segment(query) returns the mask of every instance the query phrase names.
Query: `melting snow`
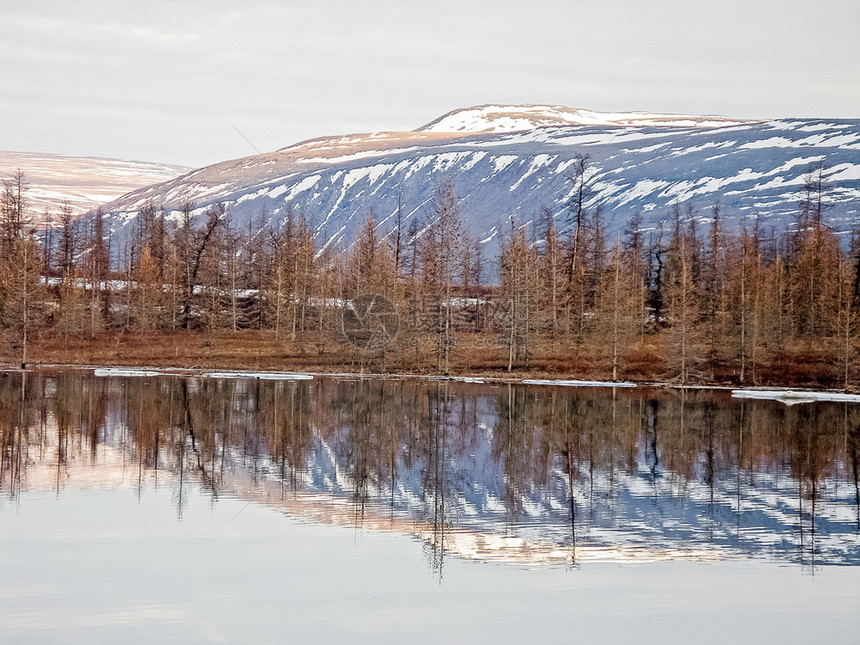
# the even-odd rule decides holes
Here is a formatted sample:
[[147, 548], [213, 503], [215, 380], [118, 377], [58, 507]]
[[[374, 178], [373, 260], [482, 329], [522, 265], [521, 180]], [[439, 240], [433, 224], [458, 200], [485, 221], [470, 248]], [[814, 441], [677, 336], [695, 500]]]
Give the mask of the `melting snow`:
[[504, 155], [493, 158], [494, 172], [497, 173], [505, 168], [518, 159], [518, 157], [514, 155]]
[[622, 205], [664, 189], [669, 183], [665, 181], [657, 181], [649, 179], [645, 179], [639, 181], [631, 188], [623, 193], [617, 204]]
[[469, 133], [492, 132], [512, 132], [552, 126], [622, 126], [626, 127], [659, 126], [706, 128], [745, 124], [750, 122], [719, 117], [628, 112], [607, 113], [559, 106], [531, 105], [485, 105], [453, 111], [419, 130], [430, 132], [464, 132]]
[[342, 184], [343, 190], [347, 190], [361, 180], [372, 175], [374, 166], [362, 167], [346, 171]]
[[844, 163], [832, 167], [829, 171], [828, 176], [828, 181], [832, 182], [854, 180], [860, 180], [860, 164]]
[[99, 377], [152, 377], [164, 375], [163, 371], [122, 368], [99, 368], [94, 370], [94, 376]]
[[732, 391], [732, 398], [739, 398], [775, 400], [790, 405], [823, 401], [840, 402], [851, 402], [860, 403], [860, 395], [835, 392], [824, 392], [781, 389], [777, 390], [738, 389]]
[[445, 172], [463, 159], [467, 157], [472, 153], [468, 152], [448, 152], [440, 154], [434, 156], [433, 170], [436, 172]]
[[312, 374], [300, 373], [262, 372], [240, 372], [206, 372], [201, 375], [207, 378], [230, 379], [248, 379], [271, 380], [313, 380]]
[[596, 381], [586, 380], [559, 380], [537, 379], [524, 379], [522, 383], [528, 385], [549, 385], [573, 387], [618, 387], [631, 388], [636, 387], [636, 383], [628, 382]]
[[489, 236], [479, 241], [480, 244], [484, 244], [488, 243], [496, 237], [498, 233], [497, 227], [493, 226], [489, 232]]
[[739, 146], [740, 149], [755, 149], [777, 147], [797, 147], [794, 141], [785, 137], [777, 136], [745, 143]]
[[522, 176], [508, 190], [513, 191], [518, 188], [523, 181], [538, 170], [550, 164], [557, 157], [546, 154], [539, 154], [534, 157], [530, 166]]
[[479, 151], [471, 154], [471, 158], [469, 160], [462, 164], [460, 170], [463, 172], [470, 170], [479, 162], [486, 157], [488, 153], [483, 151]]

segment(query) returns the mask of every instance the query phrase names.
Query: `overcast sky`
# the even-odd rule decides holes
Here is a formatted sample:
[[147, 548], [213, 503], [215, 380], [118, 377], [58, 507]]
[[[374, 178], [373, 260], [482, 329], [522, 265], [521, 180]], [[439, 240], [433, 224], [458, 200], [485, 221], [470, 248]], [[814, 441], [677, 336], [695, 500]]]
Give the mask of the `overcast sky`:
[[805, 116], [860, 118], [860, 3], [856, 0], [721, 0], [486, 1], [467, 0], [422, 2], [371, 0], [296, 2], [280, 0], [118, 2], [114, 0], [38, 1], [1, 0], [0, 15], [0, 149], [159, 161], [198, 166], [255, 153], [231, 123], [263, 152], [318, 136], [355, 132], [414, 129], [455, 108], [488, 103], [543, 103], [610, 111], [638, 110], [758, 118]]

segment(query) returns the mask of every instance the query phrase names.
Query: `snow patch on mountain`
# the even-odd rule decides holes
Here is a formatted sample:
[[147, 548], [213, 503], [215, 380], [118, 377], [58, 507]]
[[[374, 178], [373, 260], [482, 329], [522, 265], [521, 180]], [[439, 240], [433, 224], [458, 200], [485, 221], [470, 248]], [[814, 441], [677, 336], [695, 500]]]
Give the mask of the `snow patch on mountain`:
[[485, 105], [451, 111], [417, 130], [425, 132], [495, 133], [523, 131], [538, 128], [565, 125], [616, 126], [638, 127], [645, 126], [689, 127], [722, 127], [750, 122], [717, 116], [700, 116], [635, 112], [601, 112], [561, 106], [533, 105]]
[[860, 163], [843, 163], [830, 168], [826, 176], [831, 183], [847, 181], [855, 181], [860, 180]]

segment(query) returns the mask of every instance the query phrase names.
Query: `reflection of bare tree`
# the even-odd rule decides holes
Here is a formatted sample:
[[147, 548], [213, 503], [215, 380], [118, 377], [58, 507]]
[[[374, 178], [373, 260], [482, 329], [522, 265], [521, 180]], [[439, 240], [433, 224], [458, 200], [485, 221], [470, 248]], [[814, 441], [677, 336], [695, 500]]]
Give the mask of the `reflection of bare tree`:
[[435, 391], [431, 391], [428, 403], [430, 439], [430, 450], [427, 470], [433, 506], [432, 517], [432, 539], [427, 543], [428, 557], [432, 571], [442, 580], [444, 563], [446, 531], [445, 501], [446, 487], [446, 446], [447, 428], [449, 421], [449, 382], [435, 384]]
[[816, 565], [816, 507], [819, 499], [821, 482], [831, 474], [835, 462], [825, 456], [838, 453], [838, 435], [831, 430], [837, 427], [835, 423], [828, 429], [823, 424], [821, 405], [806, 405], [792, 407], [786, 414], [786, 430], [790, 447], [790, 468], [797, 482], [798, 522], [798, 556], [800, 564], [808, 566], [813, 573]]
[[181, 515], [192, 482], [215, 499], [243, 482], [240, 494], [285, 504], [307, 488], [348, 503], [352, 523], [377, 525], [384, 516], [392, 528], [410, 522], [425, 540], [430, 567], [441, 575], [445, 555], [457, 547], [463, 525], [473, 530], [485, 516], [495, 523], [488, 530], [509, 537], [535, 530], [548, 518], [555, 523], [553, 537], [577, 561], [596, 537], [622, 527], [630, 518], [630, 484], [644, 485], [648, 502], [634, 510], [654, 514], [653, 526], [659, 528], [663, 511], [695, 514], [696, 523], [687, 539], [725, 541], [728, 527], [737, 546], [756, 540], [755, 531], [745, 531], [755, 517], [755, 506], [740, 498], [756, 486], [774, 486], [795, 518], [796, 531], [785, 539], [799, 563], [815, 565], [822, 561], [821, 538], [833, 521], [824, 505], [833, 503], [832, 482], [850, 482], [851, 497], [843, 486], [843, 502], [856, 505], [856, 530], [860, 533], [860, 411], [826, 404], [786, 407], [774, 402], [738, 402], [719, 392], [643, 390], [609, 392], [511, 386], [496, 388], [414, 380], [318, 379], [311, 382], [166, 378], [106, 380], [66, 373], [48, 374], [8, 374], [0, 380], [0, 490], [15, 497], [28, 488], [28, 468], [40, 464], [40, 487], [48, 478], [51, 488], [62, 490], [80, 464], [98, 467], [109, 454], [119, 457], [141, 491], [166, 471]]
[[497, 399], [497, 421], [493, 436], [493, 445], [494, 455], [504, 468], [504, 497], [508, 514], [508, 521], [514, 524], [520, 521], [523, 513], [522, 502], [530, 493], [534, 475], [546, 474], [546, 468], [540, 469], [534, 467], [540, 450], [535, 444], [528, 417], [529, 405], [526, 401], [527, 394], [525, 389], [508, 384]]
[[[307, 382], [294, 383], [277, 382], [265, 385], [258, 382], [254, 386], [257, 411], [256, 426], [265, 433], [264, 439], [254, 444], [262, 448], [262, 453], [277, 464], [280, 479], [285, 488], [294, 491], [299, 487], [299, 476], [304, 469], [308, 455], [311, 449], [313, 431], [311, 421], [310, 386]], [[231, 417], [235, 404], [235, 391], [232, 391]]]
[[356, 382], [336, 382], [325, 392], [329, 403], [319, 411], [316, 424], [326, 441], [332, 447], [339, 463], [346, 464], [346, 474], [351, 484], [351, 495], [355, 508], [357, 523], [362, 520], [366, 504], [370, 498], [376, 495], [389, 498], [395, 488], [396, 463], [391, 458], [392, 452], [397, 452], [403, 423], [401, 399], [394, 383], [363, 380]]
[[19, 495], [22, 489], [22, 479], [23, 467], [26, 462], [23, 451], [29, 445], [29, 441], [25, 441], [23, 434], [23, 425], [24, 401], [26, 397], [26, 379], [23, 373], [20, 385], [20, 394], [16, 397], [10, 387], [10, 379], [4, 378], [2, 382], [2, 400], [0, 400], [0, 456], [0, 487], [8, 487], [9, 495], [13, 500]]
[[860, 534], [860, 423], [855, 422], [852, 427], [846, 446], [850, 463], [853, 482], [858, 534]]

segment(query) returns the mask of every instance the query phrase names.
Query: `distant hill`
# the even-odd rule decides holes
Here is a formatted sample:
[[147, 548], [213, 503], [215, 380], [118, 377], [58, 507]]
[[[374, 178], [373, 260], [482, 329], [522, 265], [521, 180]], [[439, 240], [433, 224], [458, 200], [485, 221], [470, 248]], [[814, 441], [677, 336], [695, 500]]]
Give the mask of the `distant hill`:
[[35, 153], [0, 151], [0, 179], [9, 179], [18, 170], [22, 171], [28, 187], [26, 194], [28, 211], [36, 223], [42, 222], [46, 208], [56, 216], [64, 202], [68, 203], [74, 214], [81, 214], [139, 188], [171, 179], [191, 170], [187, 167], [156, 163]]
[[481, 106], [454, 111], [412, 132], [385, 132], [318, 138], [273, 152], [212, 165], [128, 194], [106, 205], [119, 235], [133, 224], [136, 213], [149, 201], [177, 215], [183, 199], [190, 200], [199, 215], [216, 202], [225, 203], [237, 227], [262, 216], [278, 225], [291, 207], [304, 212], [315, 231], [317, 245], [350, 244], [360, 223], [372, 212], [383, 235], [392, 229], [399, 200], [406, 221], [426, 214], [433, 189], [446, 178], [453, 182], [469, 230], [486, 245], [487, 257], [494, 256], [507, 221], [513, 216], [524, 225], [536, 220], [540, 207], [549, 207], [562, 230], [568, 225], [569, 203], [574, 188], [570, 178], [576, 155], [589, 155], [590, 206], [600, 205], [610, 234], [620, 230], [633, 213], [640, 212], [648, 228], [668, 218], [674, 203], [692, 208], [697, 217], [708, 220], [713, 204], [719, 200], [728, 223], [760, 214], [766, 226], [784, 227], [795, 214], [809, 163], [825, 162], [830, 217], [838, 230], [848, 230], [860, 211], [860, 120], [828, 119], [735, 120], [723, 117], [621, 113], [608, 114], [555, 106]]

